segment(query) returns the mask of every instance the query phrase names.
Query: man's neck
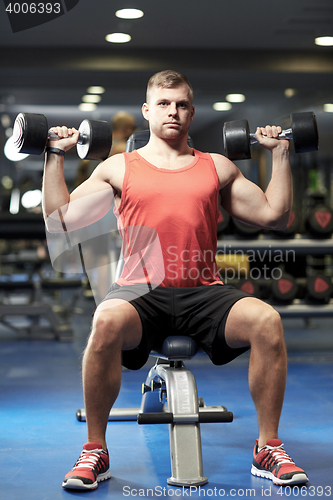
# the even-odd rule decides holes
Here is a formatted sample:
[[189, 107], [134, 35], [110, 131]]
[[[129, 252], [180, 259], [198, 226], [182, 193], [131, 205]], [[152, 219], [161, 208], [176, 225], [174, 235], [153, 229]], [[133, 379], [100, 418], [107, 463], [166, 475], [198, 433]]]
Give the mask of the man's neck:
[[170, 145], [170, 141], [156, 141], [154, 138], [149, 141], [147, 145], [138, 150], [138, 154], [151, 164], [158, 168], [176, 170], [190, 165], [193, 160], [194, 152], [187, 144], [187, 139], [185, 144], [175, 145], [174, 140]]
[[146, 146], [141, 149], [145, 154], [172, 160], [180, 156], [188, 155], [192, 155], [192, 149], [188, 146], [187, 141], [187, 135], [176, 139], [169, 139], [161, 138], [153, 134], [151, 134], [149, 141]]

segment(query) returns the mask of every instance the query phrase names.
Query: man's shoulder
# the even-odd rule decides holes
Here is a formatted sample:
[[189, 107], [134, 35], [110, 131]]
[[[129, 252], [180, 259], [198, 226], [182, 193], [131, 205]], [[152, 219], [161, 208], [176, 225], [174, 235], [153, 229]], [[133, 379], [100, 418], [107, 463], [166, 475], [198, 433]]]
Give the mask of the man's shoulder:
[[224, 163], [226, 159], [227, 162], [229, 162], [229, 161], [226, 157], [219, 153], [209, 153], [209, 154], [212, 158], [214, 162], [216, 162], [215, 161], [219, 163], [222, 162]]
[[120, 167], [125, 165], [125, 157], [123, 153], [122, 152], [113, 155], [108, 158], [103, 162], [99, 164], [100, 169], [107, 169]]
[[217, 153], [209, 153], [214, 163], [217, 167], [225, 167], [231, 169], [237, 169], [236, 165], [225, 156], [221, 154]]
[[218, 176], [221, 184], [224, 185], [231, 181], [235, 179], [240, 172], [237, 166], [231, 161], [227, 158], [221, 154], [215, 153], [209, 153], [214, 163], [216, 170]]
[[119, 153], [111, 156], [97, 166], [92, 175], [95, 177], [108, 182], [112, 185], [118, 186], [124, 174], [125, 168], [125, 159], [123, 153]]

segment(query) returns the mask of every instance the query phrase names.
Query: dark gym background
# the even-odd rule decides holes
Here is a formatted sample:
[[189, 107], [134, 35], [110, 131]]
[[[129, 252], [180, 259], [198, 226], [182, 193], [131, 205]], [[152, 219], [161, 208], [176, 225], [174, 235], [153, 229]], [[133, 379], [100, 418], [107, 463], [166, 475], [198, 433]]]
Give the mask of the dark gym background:
[[[43, 155], [12, 162], [2, 152], [18, 112], [46, 114], [49, 125], [77, 126], [85, 118], [109, 120], [120, 109], [134, 114], [139, 130], [147, 127], [140, 114], [148, 78], [157, 71], [170, 68], [185, 72], [194, 87], [196, 114], [190, 133], [197, 150], [223, 153], [222, 128], [225, 121], [247, 118], [253, 133], [257, 125], [280, 124], [288, 128], [290, 112], [313, 111], [317, 117], [320, 140], [318, 152], [295, 155], [291, 144], [291, 161], [294, 183], [294, 211], [301, 218], [296, 234], [286, 239], [264, 233], [249, 238], [236, 232], [232, 222], [219, 238], [219, 248], [254, 252], [251, 268], [277, 267], [297, 281], [298, 291], [291, 300], [273, 296], [268, 280], [258, 280], [261, 297], [274, 303], [283, 315], [289, 359], [289, 376], [280, 434], [288, 452], [307, 472], [311, 481], [302, 496], [332, 498], [333, 422], [333, 305], [331, 296], [309, 298], [306, 289], [308, 279], [318, 273], [332, 281], [333, 241], [331, 231], [320, 238], [305, 223], [310, 209], [320, 205], [327, 214], [333, 207], [333, 60], [333, 46], [317, 47], [315, 37], [333, 36], [333, 5], [331, 0], [299, 0], [272, 2], [261, 0], [171, 0], [164, 2], [148, 0], [80, 0], [76, 6], [59, 18], [36, 27], [13, 33], [2, 1], [0, 7], [0, 407], [0, 497], [7, 500], [52, 500], [80, 495], [62, 491], [61, 479], [73, 464], [85, 439], [85, 424], [75, 421], [75, 411], [82, 406], [80, 363], [95, 304], [88, 284], [80, 274], [57, 274], [50, 265], [40, 209], [25, 209], [20, 200], [24, 193], [41, 187]], [[230, 365], [216, 369], [205, 358], [191, 360], [200, 393], [208, 404], [224, 404], [236, 415], [233, 424], [202, 424], [204, 470], [210, 481], [203, 489], [207, 496], [217, 496], [220, 490], [239, 499], [251, 488], [253, 496], [296, 496], [296, 490], [282, 493], [270, 482], [250, 476], [251, 456], [257, 429], [254, 407], [247, 389], [247, 354]], [[165, 483], [169, 473], [168, 426], [141, 427], [133, 423], [109, 423], [108, 434], [113, 478], [91, 494], [94, 498], [122, 498], [146, 488], [166, 488], [159, 497], [177, 494]], [[254, 145], [252, 160], [236, 163], [247, 177], [265, 188], [270, 175], [269, 157]], [[136, 372], [124, 371], [123, 386], [117, 406], [140, 406], [141, 389], [148, 367]], [[94, 112], [80, 111], [78, 107], [92, 84], [106, 88]], [[66, 180], [72, 188], [79, 160], [74, 151], [65, 156]], [[215, 111], [212, 104], [226, 101], [227, 94], [242, 93], [246, 99], [225, 111]], [[118, 19], [115, 10], [127, 7], [142, 9], [144, 17], [134, 20]], [[132, 41], [119, 45], [106, 42], [105, 35], [116, 32], [129, 33]], [[272, 261], [264, 248], [274, 252], [294, 252], [292, 260]], [[16, 198], [18, 202], [15, 213], [9, 209]], [[231, 262], [226, 265], [230, 279]]]

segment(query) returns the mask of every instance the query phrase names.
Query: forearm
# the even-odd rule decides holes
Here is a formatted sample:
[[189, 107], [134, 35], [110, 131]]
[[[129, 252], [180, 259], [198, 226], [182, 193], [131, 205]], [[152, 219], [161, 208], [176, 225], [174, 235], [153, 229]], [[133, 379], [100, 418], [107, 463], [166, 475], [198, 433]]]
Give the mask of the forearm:
[[289, 157], [289, 149], [281, 145], [272, 150], [272, 174], [271, 179], [265, 193], [267, 201], [272, 212], [272, 223], [275, 229], [283, 229], [288, 225], [289, 216], [293, 201], [293, 195], [292, 178]]
[[42, 190], [42, 205], [44, 218], [47, 228], [52, 231], [61, 230], [59, 209], [62, 213], [66, 212], [68, 206], [70, 195], [65, 181], [64, 172], [64, 157], [53, 153], [46, 153], [45, 160], [43, 181]]

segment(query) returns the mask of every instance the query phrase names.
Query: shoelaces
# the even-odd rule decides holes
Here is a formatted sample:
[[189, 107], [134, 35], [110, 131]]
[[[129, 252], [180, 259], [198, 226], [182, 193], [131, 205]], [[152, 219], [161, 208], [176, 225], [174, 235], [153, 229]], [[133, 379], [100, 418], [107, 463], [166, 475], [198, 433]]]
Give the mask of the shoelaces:
[[290, 463], [294, 464], [294, 462], [285, 451], [283, 448], [283, 444], [280, 444], [282, 445], [276, 447], [272, 447], [267, 445], [264, 447], [269, 453], [269, 454], [273, 456], [274, 460], [281, 464], [284, 463]]
[[88, 451], [83, 450], [78, 460], [73, 469], [81, 468], [82, 467], [86, 467], [95, 468], [97, 464], [97, 468], [101, 468], [101, 464], [98, 464], [100, 458], [100, 454], [99, 453], [95, 453], [91, 451], [86, 450]]

